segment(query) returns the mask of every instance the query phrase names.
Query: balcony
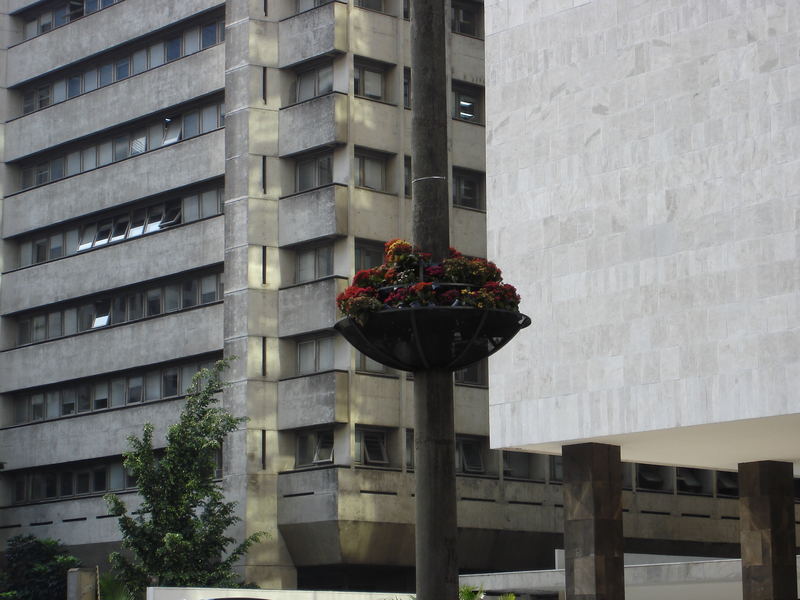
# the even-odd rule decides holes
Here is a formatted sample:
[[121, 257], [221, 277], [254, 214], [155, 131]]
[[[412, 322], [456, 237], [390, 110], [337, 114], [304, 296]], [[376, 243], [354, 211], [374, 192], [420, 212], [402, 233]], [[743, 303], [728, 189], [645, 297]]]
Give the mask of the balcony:
[[487, 249], [485, 232], [486, 228], [486, 213], [479, 211], [455, 207], [451, 211], [451, 229], [453, 233], [451, 241], [452, 245], [464, 254], [472, 256], [486, 256]]
[[400, 128], [404, 122], [404, 110], [394, 105], [355, 96], [353, 100], [352, 140], [356, 145], [391, 153], [397, 152], [400, 135]]
[[348, 418], [348, 391], [349, 373], [340, 371], [332, 371], [281, 381], [278, 385], [278, 409], [277, 420], [279, 429], [287, 429], [347, 422]]
[[170, 361], [184, 357], [219, 351], [223, 340], [223, 309], [222, 302], [190, 310], [155, 317], [5, 351], [0, 366], [0, 393], [65, 381], [132, 368], [138, 366]]
[[453, 79], [482, 85], [485, 79], [484, 62], [484, 41], [480, 39], [458, 34], [451, 34], [451, 73]]
[[3, 215], [3, 237], [7, 237], [118, 206], [135, 200], [222, 175], [224, 171], [224, 130], [221, 129], [93, 170], [4, 198]]
[[330, 277], [323, 279], [279, 290], [278, 305], [278, 320], [279, 326], [278, 336], [283, 337], [294, 336], [323, 329], [331, 328], [338, 318], [338, 313], [335, 302], [336, 296], [344, 290], [347, 285], [347, 279], [340, 277]]
[[486, 171], [485, 146], [485, 140], [486, 128], [481, 125], [452, 119], [452, 133], [453, 163], [460, 167], [482, 172]]
[[348, 8], [345, 3], [337, 1], [323, 5], [312, 10], [306, 11], [283, 20], [279, 23], [279, 67], [285, 68], [315, 57], [347, 52], [347, 16]]
[[351, 50], [355, 55], [368, 57], [391, 64], [397, 64], [399, 60], [397, 39], [401, 32], [400, 24], [405, 22], [393, 16], [373, 11], [355, 8], [350, 12], [351, 26], [353, 34], [351, 41]]
[[201, 221], [132, 240], [3, 274], [3, 285], [0, 289], [0, 305], [4, 313], [12, 313], [26, 309], [109, 290], [168, 275], [222, 262], [224, 257], [223, 218], [219, 217]]
[[166, 107], [176, 105], [224, 88], [224, 45], [220, 44], [182, 59], [145, 72], [138, 75], [10, 121], [6, 126], [6, 161], [13, 161], [25, 156], [81, 137], [99, 131], [158, 112]]
[[348, 235], [348, 189], [340, 185], [332, 185], [280, 199], [278, 207], [279, 233], [279, 246], [285, 246], [322, 238]]
[[364, 188], [354, 188], [350, 202], [350, 229], [349, 233], [359, 238], [384, 241], [397, 237], [397, 232], [402, 230], [399, 219], [399, 205], [400, 199], [395, 195], [379, 192]]
[[279, 152], [281, 156], [289, 156], [309, 149], [347, 143], [348, 127], [348, 96], [338, 93], [331, 93], [296, 104], [281, 110], [279, 120]]
[[133, 405], [118, 409], [81, 414], [77, 416], [4, 429], [0, 449], [8, 470], [25, 468], [91, 459], [101, 456], [118, 456], [129, 449], [127, 437], [133, 435], [141, 436], [143, 423], [148, 422], [156, 424], [155, 443], [160, 446], [164, 444], [167, 425], [177, 422], [183, 402], [168, 401]]
[[165, 27], [219, 5], [220, 0], [193, 0], [189, 2], [175, 2], [155, 3], [147, 10], [142, 10], [141, 3], [125, 1], [17, 45], [8, 50], [6, 85], [10, 87], [56, 69], [97, 54]]

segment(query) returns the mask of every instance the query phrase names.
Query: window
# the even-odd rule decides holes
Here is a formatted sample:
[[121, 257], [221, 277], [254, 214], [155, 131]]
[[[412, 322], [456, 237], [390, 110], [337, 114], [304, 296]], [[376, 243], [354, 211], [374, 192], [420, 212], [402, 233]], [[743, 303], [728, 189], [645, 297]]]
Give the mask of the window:
[[410, 0], [403, 0], [403, 18], [408, 20], [409, 18], [410, 20]]
[[405, 108], [411, 108], [412, 97], [411, 84], [411, 71], [408, 67], [404, 68], [403, 93], [403, 103]]
[[453, 205], [465, 208], [469, 208], [479, 210], [484, 210], [483, 199], [483, 186], [484, 176], [481, 172], [467, 170], [463, 169], [453, 168]]
[[405, 453], [406, 451], [405, 461], [406, 469], [410, 470], [414, 470], [415, 447], [414, 440], [414, 430], [410, 429], [405, 429]]
[[412, 197], [412, 165], [410, 156], [404, 156], [404, 195], [409, 198]]
[[488, 386], [488, 360], [484, 359], [456, 372], [454, 378], [456, 384], [483, 386]]
[[479, 37], [481, 34], [480, 24], [483, 18], [481, 8], [479, 3], [455, 0], [452, 2], [451, 15], [451, 26], [452, 32], [475, 37]]
[[296, 0], [296, 12], [298, 13], [313, 9], [314, 8], [328, 3], [332, 0]]
[[[27, 20], [24, 26], [23, 32], [25, 41], [48, 32], [54, 28], [60, 27], [98, 10], [98, 0], [68, 0], [68, 2], [59, 4]], [[122, 0], [102, 0], [102, 8], [109, 6]]]
[[329, 245], [297, 250], [295, 282], [300, 283], [311, 281], [332, 275], [333, 271], [333, 247]]
[[356, 272], [378, 266], [383, 263], [383, 245], [367, 242], [357, 242], [355, 248], [355, 268]]
[[333, 369], [334, 361], [334, 338], [331, 336], [298, 341], [297, 346], [297, 374], [301, 375], [327, 371]]
[[328, 185], [332, 182], [332, 155], [328, 153], [309, 158], [299, 159], [296, 163], [296, 191], [299, 192], [306, 190]]
[[678, 467], [676, 469], [676, 478], [677, 492], [681, 494], [704, 495], [711, 495], [711, 478], [710, 480], [711, 471], [701, 469]]
[[384, 365], [368, 357], [359, 351], [357, 354], [356, 369], [360, 371], [376, 373], [386, 373], [388, 368]]
[[366, 465], [388, 465], [389, 463], [386, 447], [386, 431], [356, 428], [355, 435], [355, 445], [354, 462]]
[[563, 483], [563, 457], [559, 455], [551, 455], [549, 458], [549, 483]]
[[716, 471], [716, 488], [718, 496], [727, 497], [738, 497], [739, 493], [738, 477], [738, 473], [734, 472]]
[[453, 84], [453, 93], [454, 97], [453, 108], [453, 118], [476, 123], [483, 123], [483, 87], [460, 84]]
[[223, 103], [213, 103], [178, 115], [173, 115], [158, 122], [141, 124], [135, 129], [121, 133], [83, 149], [73, 149], [64, 155], [54, 156], [44, 161], [20, 165], [21, 169], [20, 189], [26, 189], [38, 185], [42, 185], [101, 166], [168, 145], [223, 126], [224, 112]]
[[333, 75], [333, 70], [331, 62], [308, 70], [302, 71], [297, 74], [296, 89], [296, 94], [295, 98], [298, 103], [328, 93], [332, 91]]
[[354, 66], [354, 91], [355, 95], [377, 100], [385, 100], [384, 89], [384, 68], [375, 65], [363, 63], [356, 63]]
[[334, 442], [333, 430], [328, 429], [315, 431], [298, 432], [297, 439], [296, 467], [307, 466], [317, 464], [331, 463], [333, 461], [334, 453], [333, 441]]
[[637, 489], [651, 491], [658, 491], [671, 493], [673, 489], [674, 472], [672, 467], [642, 464], [636, 464], [637, 475], [636, 480]]
[[41, 469], [16, 474], [14, 482], [14, 503], [22, 503], [44, 501], [60, 498], [67, 498], [92, 493], [97, 494], [112, 490], [119, 490], [134, 487], [135, 482], [126, 482], [121, 461], [117, 460], [109, 461], [94, 461], [88, 465], [84, 462], [78, 469], [73, 465], [62, 465], [57, 468]]
[[364, 8], [376, 11], [383, 12], [383, 0], [355, 0], [355, 5], [360, 8]]
[[482, 440], [475, 438], [470, 438], [457, 436], [455, 457], [456, 461], [456, 471], [462, 473], [483, 473], [485, 470], [483, 456]]
[[384, 191], [386, 183], [386, 159], [380, 155], [369, 153], [357, 149], [355, 155], [354, 175], [356, 186], [367, 188], [379, 191]]
[[505, 477], [513, 479], [534, 479], [532, 467], [532, 462], [534, 455], [525, 452], [503, 451], [502, 455], [503, 461], [503, 472]]

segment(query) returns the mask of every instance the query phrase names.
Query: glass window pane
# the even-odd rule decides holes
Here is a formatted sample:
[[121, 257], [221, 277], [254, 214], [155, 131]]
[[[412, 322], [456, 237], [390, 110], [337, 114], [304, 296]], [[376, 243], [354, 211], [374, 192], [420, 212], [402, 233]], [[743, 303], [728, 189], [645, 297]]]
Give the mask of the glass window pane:
[[146, 394], [145, 399], [148, 401], [157, 400], [161, 398], [161, 373], [158, 371], [151, 371], [146, 374], [146, 382], [145, 386]]
[[77, 412], [86, 412], [91, 410], [91, 400], [90, 395], [91, 391], [89, 386], [85, 384], [78, 385], [75, 390], [77, 403]]
[[148, 52], [146, 48], [134, 52], [132, 62], [132, 72], [134, 75], [142, 72], [147, 69], [147, 54]]
[[53, 26], [56, 27], [62, 26], [68, 22], [67, 11], [67, 6], [63, 5], [55, 8], [53, 12]]
[[66, 158], [66, 175], [69, 176], [78, 174], [81, 170], [81, 152], [73, 152], [68, 154]]
[[333, 338], [322, 338], [318, 340], [319, 364], [319, 370], [322, 371], [333, 369], [334, 360], [333, 347]]
[[105, 468], [101, 468], [93, 470], [93, 492], [99, 492], [107, 490], [107, 476]]
[[73, 307], [74, 308], [68, 308], [63, 311], [63, 335], [71, 335], [77, 333], [77, 309]]
[[383, 92], [382, 88], [383, 84], [383, 76], [381, 72], [364, 69], [364, 94], [365, 96], [378, 99], [382, 98]]
[[76, 474], [75, 481], [75, 493], [80, 494], [89, 493], [90, 490], [91, 476], [89, 472], [81, 472]]
[[165, 54], [164, 43], [162, 42], [158, 42], [149, 46], [149, 61], [150, 69], [164, 64], [165, 60], [164, 58]]
[[296, 283], [301, 283], [314, 280], [315, 254], [314, 250], [308, 250], [298, 253], [297, 261], [297, 268]]
[[183, 198], [183, 217], [185, 222], [190, 222], [199, 219], [199, 211], [198, 196], [193, 195]]
[[52, 13], [48, 11], [39, 16], [39, 33], [45, 33], [51, 30], [53, 25], [53, 17]]
[[181, 120], [177, 117], [172, 119], [167, 119], [166, 130], [163, 137], [163, 141], [162, 145], [167, 145], [175, 143], [181, 139]]
[[217, 190], [211, 190], [202, 193], [201, 197], [202, 207], [202, 217], [209, 217], [218, 214], [219, 210], [218, 195]]
[[146, 296], [147, 316], [153, 316], [161, 314], [161, 288], [155, 288], [147, 291]]
[[130, 143], [130, 154], [133, 155], [139, 154], [145, 152], [147, 148], [147, 130], [141, 130], [134, 133], [131, 138]]
[[181, 204], [180, 200], [173, 200], [166, 203], [164, 211], [164, 215], [159, 228], [165, 228], [181, 224], [182, 219], [181, 216]]
[[192, 383], [192, 379], [195, 374], [198, 370], [197, 365], [193, 364], [189, 365], [185, 365], [181, 367], [180, 393], [184, 395]]
[[216, 40], [217, 24], [213, 23], [202, 27], [201, 36], [201, 47], [204, 49], [213, 45], [216, 44]]
[[114, 67], [111, 63], [100, 66], [98, 73], [98, 87], [106, 86], [113, 82]]
[[170, 284], [165, 287], [164, 292], [164, 312], [170, 312], [180, 310], [181, 306], [181, 287], [177, 284]]
[[120, 136], [114, 139], [114, 156], [113, 160], [118, 161], [123, 160], [129, 156], [130, 145], [129, 147], [130, 141], [128, 135], [123, 135], [125, 136]]
[[165, 48], [165, 56], [167, 62], [175, 60], [181, 57], [181, 38], [177, 37], [166, 41]]
[[84, 14], [84, 0], [69, 0], [69, 20], [72, 21], [83, 16]]
[[125, 397], [126, 381], [124, 377], [122, 378], [116, 378], [111, 381], [111, 388], [110, 407], [116, 407], [124, 405], [125, 401]]
[[125, 488], [125, 472], [123, 467], [120, 463], [115, 463], [109, 467], [109, 490], [120, 490]]
[[97, 88], [98, 84], [97, 79], [98, 74], [97, 69], [93, 68], [88, 70], [84, 72], [83, 77], [83, 86], [84, 92], [88, 92], [93, 90]]
[[54, 181], [63, 178], [64, 174], [65, 166], [65, 158], [56, 158], [51, 161], [50, 168], [50, 181]]
[[116, 218], [114, 224], [110, 241], [113, 242], [120, 241], [124, 239], [126, 235], [128, 229], [129, 219], [129, 215], [126, 214]]
[[326, 66], [321, 67], [318, 72], [318, 94], [321, 95], [328, 93], [332, 90], [333, 76], [331, 64]]
[[164, 140], [164, 126], [160, 123], [150, 126], [148, 130], [148, 147], [152, 150], [160, 147]]
[[101, 300], [94, 303], [94, 318], [92, 324], [92, 328], [104, 327], [108, 325], [110, 321], [111, 304], [110, 300]]
[[183, 139], [185, 139], [198, 135], [199, 131], [199, 114], [196, 110], [183, 115]]
[[107, 381], [103, 381], [94, 384], [94, 408], [95, 410], [107, 408], [109, 404], [108, 390], [109, 386]]
[[47, 335], [46, 322], [46, 315], [39, 315], [35, 316], [31, 319], [32, 335], [32, 341], [36, 342], [45, 340]]
[[59, 337], [62, 335], [62, 315], [61, 311], [55, 311], [48, 314], [48, 326], [47, 337], [51, 339]]
[[68, 388], [63, 390], [61, 396], [62, 403], [61, 404], [61, 415], [64, 416], [76, 413], [76, 393], [74, 388]]
[[[66, 80], [62, 79], [57, 81], [53, 83], [53, 102], [56, 103], [66, 100]], [[40, 103], [39, 108], [43, 108]], [[38, 97], [41, 98], [41, 93]]]
[[162, 391], [163, 397], [170, 397], [179, 395], [178, 378], [179, 373], [178, 368], [170, 368], [164, 369], [162, 373]]
[[159, 230], [163, 217], [163, 205], [157, 205], [149, 208], [148, 212], [147, 223], [145, 230], [145, 234]]
[[30, 399], [30, 420], [35, 421], [44, 419], [45, 411], [44, 394], [40, 393], [36, 394], [33, 394]]
[[35, 185], [41, 185], [46, 184], [50, 179], [49, 167], [50, 167], [49, 163], [43, 163], [36, 165], [35, 178]]
[[297, 95], [296, 100], [299, 102], [315, 97], [316, 77], [316, 71], [307, 71], [298, 75], [297, 86]]
[[128, 238], [137, 237], [143, 233], [146, 219], [146, 209], [138, 209], [133, 212], [133, 216], [128, 234]]
[[85, 0], [85, 13], [88, 14], [97, 10], [98, 10], [98, 0]]
[[85, 225], [83, 229], [81, 239], [78, 248], [79, 251], [85, 250], [91, 248], [95, 237], [96, 229], [96, 223], [90, 223], [92, 224]]
[[184, 32], [183, 41], [184, 47], [183, 56], [188, 55], [198, 51], [200, 48], [200, 33], [199, 28], [193, 28]]
[[112, 225], [112, 220], [101, 221], [98, 225], [97, 232], [94, 243], [94, 247], [105, 245], [108, 241], [111, 233]]
[[112, 148], [112, 142], [108, 141], [103, 143], [98, 146], [98, 163], [102, 166], [111, 163], [113, 159]]
[[65, 235], [65, 254], [69, 255], [73, 254], [77, 251], [78, 243], [78, 229], [76, 228], [68, 229]]
[[217, 105], [211, 105], [203, 108], [201, 112], [201, 130], [203, 133], [211, 131], [217, 128]]
[[94, 146], [81, 151], [82, 165], [82, 171], [87, 171], [96, 168], [97, 162], [96, 148]]
[[127, 403], [137, 403], [142, 401], [143, 397], [143, 388], [144, 384], [142, 376], [138, 375], [128, 377], [128, 390]]
[[48, 238], [43, 239], [35, 240], [33, 243], [33, 262], [36, 263], [46, 262], [47, 258]]
[[36, 36], [38, 32], [38, 23], [36, 19], [32, 19], [34, 20], [27, 21], [24, 26], [24, 39], [27, 40], [32, 38]]
[[132, 321], [144, 317], [144, 297], [142, 293], [136, 293], [127, 296], [127, 319]]
[[60, 405], [61, 399], [60, 392], [56, 390], [46, 392], [46, 418], [50, 419], [60, 417]]
[[201, 279], [201, 292], [200, 303], [204, 304], [216, 301], [217, 282], [215, 274], [214, 275], [206, 276]]
[[67, 94], [68, 98], [71, 98], [81, 94], [81, 76], [79, 75], [68, 78], [67, 83]]
[[298, 363], [297, 370], [298, 374], [302, 374], [313, 373], [315, 370], [315, 341], [313, 340], [298, 343]]
[[31, 339], [31, 324], [29, 319], [23, 319], [18, 322], [17, 327], [17, 344], [21, 345], [30, 343]]
[[14, 406], [14, 424], [19, 424], [28, 422], [29, 418], [29, 400], [27, 396], [22, 398], [18, 399]]
[[125, 296], [117, 296], [112, 300], [111, 323], [116, 324], [125, 322], [127, 317], [126, 308], [127, 304]]
[[128, 57], [117, 61], [115, 65], [115, 77], [117, 81], [127, 78], [130, 74], [130, 61]]
[[19, 266], [22, 267], [28, 266], [32, 264], [32, 242], [26, 241], [21, 244], [20, 249], [20, 255]]
[[297, 192], [301, 191], [315, 187], [316, 187], [315, 177], [316, 171], [316, 160], [307, 160], [298, 163], [297, 168]]
[[188, 308], [196, 305], [198, 300], [198, 284], [197, 280], [193, 279], [182, 282], [182, 308]]
[[78, 308], [78, 315], [77, 324], [79, 333], [91, 329], [94, 318], [94, 307], [91, 303]]

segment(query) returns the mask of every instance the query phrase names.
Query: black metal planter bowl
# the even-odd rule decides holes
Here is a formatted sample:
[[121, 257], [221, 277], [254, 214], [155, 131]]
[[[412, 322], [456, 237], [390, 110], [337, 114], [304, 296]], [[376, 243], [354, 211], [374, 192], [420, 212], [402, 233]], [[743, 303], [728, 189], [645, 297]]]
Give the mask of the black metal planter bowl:
[[387, 308], [366, 315], [362, 324], [349, 317], [338, 321], [334, 326], [355, 348], [373, 360], [396, 369], [413, 372], [432, 369], [454, 371], [464, 368], [496, 352], [515, 336], [521, 329], [530, 325], [530, 318], [518, 312], [494, 309], [483, 309], [459, 306], [421, 306], [419, 307]]

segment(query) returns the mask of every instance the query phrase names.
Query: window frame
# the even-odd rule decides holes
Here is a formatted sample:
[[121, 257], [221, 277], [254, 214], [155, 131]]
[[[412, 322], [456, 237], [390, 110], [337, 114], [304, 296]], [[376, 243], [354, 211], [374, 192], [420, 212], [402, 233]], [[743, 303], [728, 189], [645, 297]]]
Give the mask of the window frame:
[[[452, 169], [452, 203], [454, 207], [463, 208], [484, 212], [486, 211], [485, 200], [485, 174], [481, 172], [454, 166]], [[477, 197], [472, 201], [467, 201], [464, 184], [470, 181], [474, 184]]]
[[388, 449], [388, 432], [384, 429], [356, 426], [354, 438], [354, 454], [353, 459], [356, 464], [371, 466], [381, 466], [386, 467], [390, 465]]
[[[389, 69], [382, 64], [361, 59], [355, 59], [353, 66], [353, 84], [354, 96], [371, 100], [384, 102], [388, 102], [386, 81], [387, 75]], [[378, 75], [380, 79], [380, 92], [377, 96], [373, 93], [367, 93], [366, 87], [368, 86], [368, 74]]]

